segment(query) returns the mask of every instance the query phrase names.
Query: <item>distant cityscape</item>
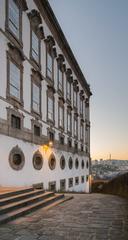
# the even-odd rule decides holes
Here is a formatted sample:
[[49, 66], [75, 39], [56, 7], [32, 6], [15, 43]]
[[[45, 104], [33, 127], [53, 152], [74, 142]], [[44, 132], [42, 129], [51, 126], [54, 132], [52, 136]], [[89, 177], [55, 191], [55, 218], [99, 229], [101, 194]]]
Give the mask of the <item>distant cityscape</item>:
[[94, 180], [104, 179], [105, 180], [109, 180], [117, 176], [118, 175], [122, 174], [126, 172], [128, 172], [128, 160], [119, 160], [113, 159], [105, 160], [102, 159], [98, 160], [92, 160], [92, 176]]

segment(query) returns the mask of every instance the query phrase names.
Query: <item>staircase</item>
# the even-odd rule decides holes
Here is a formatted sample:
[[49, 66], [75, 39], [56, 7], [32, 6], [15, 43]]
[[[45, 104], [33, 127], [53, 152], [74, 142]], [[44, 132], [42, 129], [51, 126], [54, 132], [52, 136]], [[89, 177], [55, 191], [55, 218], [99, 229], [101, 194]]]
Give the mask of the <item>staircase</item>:
[[38, 209], [44, 207], [51, 205], [54, 203], [56, 203], [56, 204], [64, 201], [64, 195], [62, 194], [55, 194], [52, 192], [46, 192], [42, 189], [35, 189], [31, 187], [32, 188], [27, 188], [9, 192], [4, 193], [0, 194], [0, 224], [6, 223], [17, 218], [25, 215], [32, 212], [33, 211]]

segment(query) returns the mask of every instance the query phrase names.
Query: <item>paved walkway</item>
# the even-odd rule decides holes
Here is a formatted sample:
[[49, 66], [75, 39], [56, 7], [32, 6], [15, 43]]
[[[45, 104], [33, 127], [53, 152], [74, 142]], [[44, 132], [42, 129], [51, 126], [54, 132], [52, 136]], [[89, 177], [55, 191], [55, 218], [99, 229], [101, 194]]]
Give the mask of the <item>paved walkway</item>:
[[0, 226], [0, 240], [128, 240], [128, 201], [122, 198], [116, 196], [97, 194], [75, 194], [74, 199], [52, 208], [45, 210], [41, 209], [23, 218], [18, 219], [8, 224]]

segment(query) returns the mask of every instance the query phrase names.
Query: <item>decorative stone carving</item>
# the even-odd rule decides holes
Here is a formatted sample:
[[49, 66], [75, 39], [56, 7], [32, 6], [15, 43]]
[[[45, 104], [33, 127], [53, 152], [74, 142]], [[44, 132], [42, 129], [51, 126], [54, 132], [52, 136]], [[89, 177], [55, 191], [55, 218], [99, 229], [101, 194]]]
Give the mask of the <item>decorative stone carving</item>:
[[42, 19], [39, 12], [37, 10], [33, 9], [32, 8], [31, 12], [28, 13], [28, 17], [31, 22], [32, 25], [37, 27], [39, 24], [42, 24]]
[[23, 60], [24, 62], [25, 58], [24, 54], [22, 50], [23, 49], [20, 49], [12, 44], [12, 43], [9, 42], [8, 44], [8, 48], [9, 48], [8, 52], [15, 61], [20, 65]]

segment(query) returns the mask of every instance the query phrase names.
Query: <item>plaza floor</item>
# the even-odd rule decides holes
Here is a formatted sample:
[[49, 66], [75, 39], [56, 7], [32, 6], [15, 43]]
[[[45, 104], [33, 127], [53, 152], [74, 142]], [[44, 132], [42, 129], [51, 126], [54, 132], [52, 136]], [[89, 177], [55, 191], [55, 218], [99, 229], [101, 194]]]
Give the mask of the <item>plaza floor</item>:
[[0, 226], [0, 240], [128, 240], [128, 200], [121, 198], [117, 196], [98, 194], [73, 194], [74, 198], [71, 200], [49, 209], [41, 209], [26, 216], [18, 219], [7, 224]]

